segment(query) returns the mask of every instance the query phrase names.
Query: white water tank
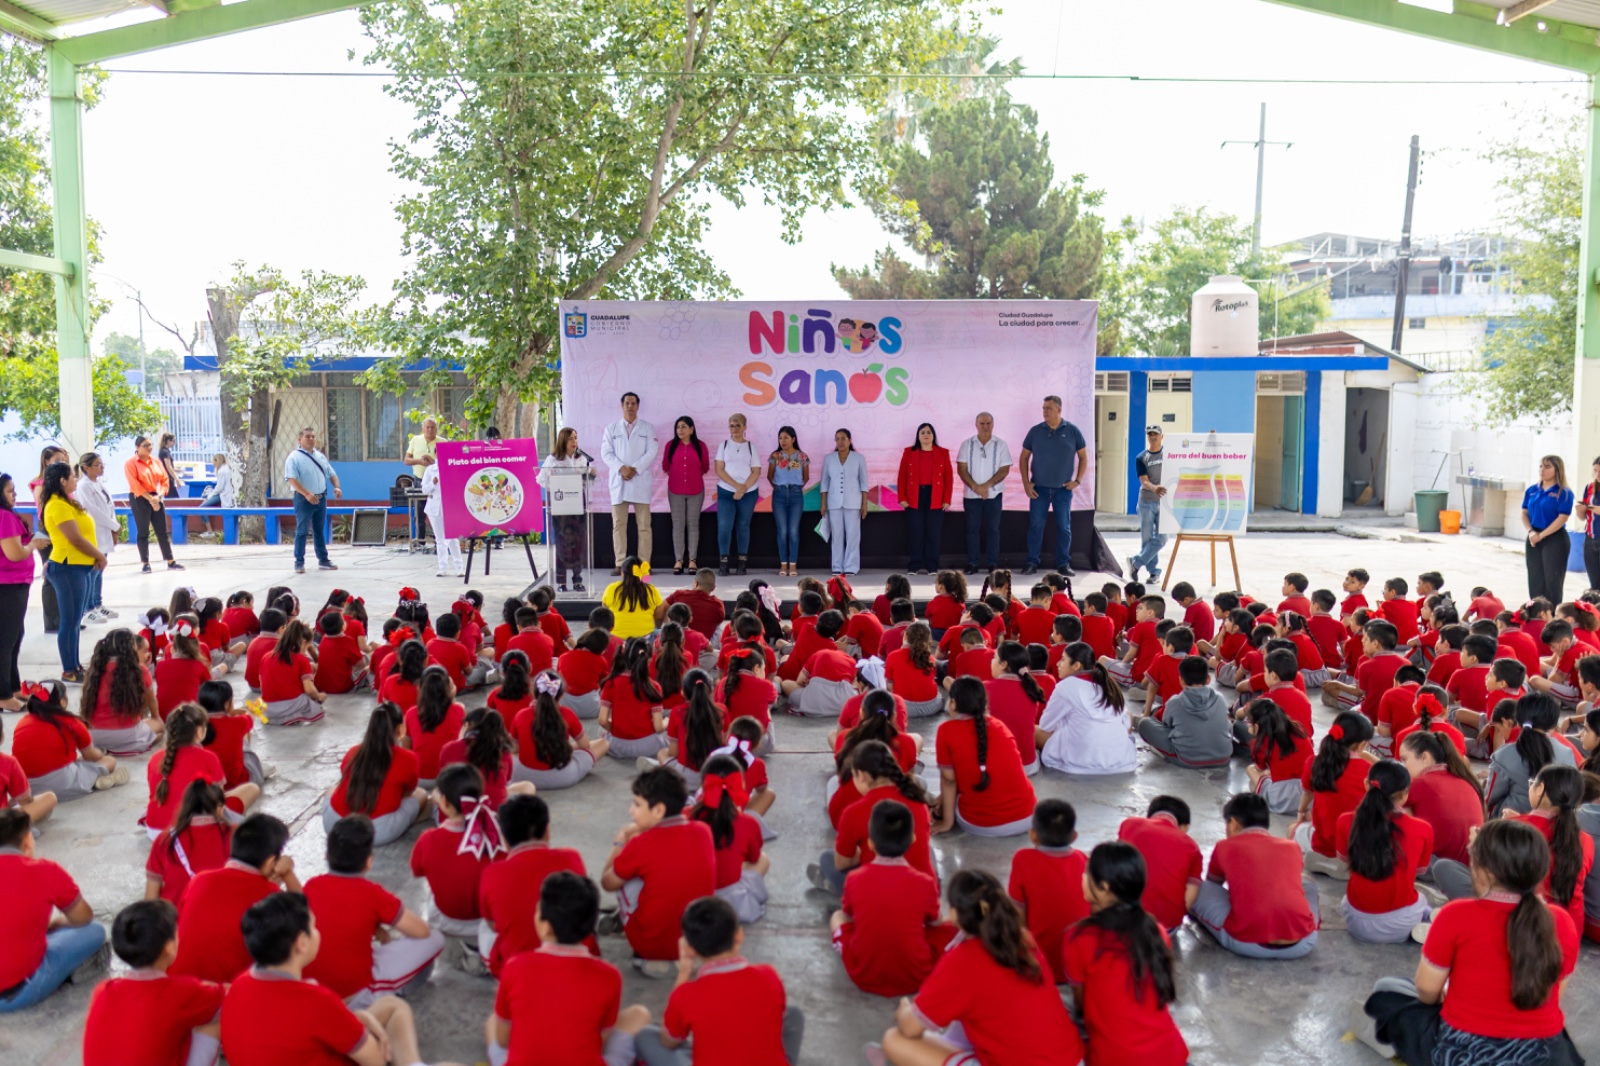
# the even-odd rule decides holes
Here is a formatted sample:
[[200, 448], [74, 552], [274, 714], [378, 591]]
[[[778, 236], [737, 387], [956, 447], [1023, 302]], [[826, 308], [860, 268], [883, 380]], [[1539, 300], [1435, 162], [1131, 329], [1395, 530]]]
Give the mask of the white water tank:
[[1191, 314], [1191, 356], [1255, 356], [1259, 354], [1259, 301], [1257, 292], [1237, 275], [1217, 275], [1193, 295]]

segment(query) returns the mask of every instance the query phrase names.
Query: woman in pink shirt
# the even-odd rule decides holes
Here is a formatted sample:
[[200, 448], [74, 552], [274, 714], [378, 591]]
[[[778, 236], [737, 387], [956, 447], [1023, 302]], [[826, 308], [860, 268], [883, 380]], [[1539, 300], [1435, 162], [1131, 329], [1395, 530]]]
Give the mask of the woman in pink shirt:
[[668, 475], [668, 492], [673, 531], [674, 557], [673, 573], [694, 572], [705, 491], [704, 478], [711, 468], [709, 452], [698, 438], [693, 418], [685, 414], [676, 420], [673, 439], [661, 450], [661, 467]]

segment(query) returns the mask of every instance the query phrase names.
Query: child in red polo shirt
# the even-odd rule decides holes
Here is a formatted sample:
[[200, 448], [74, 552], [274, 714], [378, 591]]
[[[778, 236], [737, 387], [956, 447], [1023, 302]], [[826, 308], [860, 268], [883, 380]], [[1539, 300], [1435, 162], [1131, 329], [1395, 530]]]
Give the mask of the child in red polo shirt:
[[719, 898], [700, 898], [683, 913], [681, 949], [677, 965], [677, 981], [669, 997], [660, 1028], [650, 1027], [637, 1034], [639, 1056], [649, 1064], [673, 1059], [670, 1052], [692, 1041], [693, 1060], [712, 1063], [738, 1063], [742, 1066], [784, 1066], [798, 1061], [804, 1019], [799, 1009], [787, 1006], [783, 983], [773, 966], [752, 964], [742, 957], [743, 931], [731, 905]]
[[1190, 912], [1227, 950], [1252, 959], [1298, 959], [1314, 950], [1320, 925], [1317, 890], [1304, 876], [1301, 850], [1294, 842], [1270, 833], [1271, 814], [1265, 798], [1250, 792], [1232, 796], [1223, 809], [1227, 836], [1214, 847], [1206, 877]]
[[479, 952], [481, 912], [479, 902], [482, 876], [488, 867], [506, 851], [492, 810], [484, 800], [483, 776], [472, 766], [462, 763], [446, 766], [436, 781], [435, 800], [442, 822], [423, 833], [414, 846], [410, 858], [411, 874], [427, 879], [431, 897], [427, 917], [429, 926], [445, 935], [458, 938], [465, 953], [462, 969], [478, 975], [487, 971]]
[[1368, 767], [1366, 793], [1354, 810], [1340, 815], [1334, 836], [1339, 857], [1349, 863], [1350, 875], [1342, 906], [1349, 932], [1355, 939], [1370, 943], [1406, 943], [1416, 925], [1426, 921], [1431, 910], [1426, 900], [1421, 899], [1414, 884], [1418, 871], [1427, 870], [1433, 855], [1434, 832], [1429, 822], [1405, 812], [1412, 777], [1403, 764], [1386, 758]]
[[1054, 591], [1046, 584], [1038, 583], [1030, 591], [1030, 605], [1016, 613], [1016, 639], [1025, 644], [1036, 643], [1047, 644], [1056, 613], [1050, 606]]
[[1453, 623], [1442, 627], [1439, 631], [1439, 640], [1435, 647], [1434, 658], [1427, 668], [1426, 681], [1431, 684], [1445, 685], [1449, 679], [1461, 666], [1461, 652], [1463, 644], [1469, 634], [1467, 627], [1459, 623]]
[[1354, 685], [1329, 680], [1322, 687], [1322, 701], [1325, 706], [1340, 709], [1358, 707], [1370, 722], [1376, 722], [1380, 697], [1393, 685], [1395, 673], [1408, 662], [1406, 657], [1396, 650], [1399, 642], [1399, 633], [1395, 625], [1383, 618], [1366, 623], [1362, 633], [1362, 662], [1357, 666]]
[[431, 661], [446, 668], [457, 689], [463, 691], [478, 687], [484, 683], [488, 674], [488, 665], [479, 661], [474, 651], [468, 648], [460, 641], [461, 625], [460, 618], [448, 613], [440, 616], [436, 623], [437, 636], [425, 644]]
[[[303, 889], [321, 933], [321, 946], [315, 960], [306, 967], [307, 976], [339, 994], [353, 1008], [369, 1007], [379, 995], [406, 992], [425, 983], [444, 944], [443, 936], [406, 908], [397, 897], [366, 876], [371, 867], [374, 835], [371, 820], [363, 815], [351, 815], [340, 819], [328, 833], [326, 853], [329, 873], [310, 878]], [[375, 936], [385, 928], [393, 931], [383, 943], [374, 945]]]
[[[1465, 709], [1465, 700], [1452, 717], [1454, 723], [1470, 736], [1475, 732], [1484, 732], [1483, 728], [1491, 712], [1505, 701], [1514, 701], [1522, 695], [1527, 672], [1518, 660], [1511, 658], [1497, 658], [1490, 665], [1487, 673], [1482, 678], [1484, 692], [1483, 704], [1487, 711], [1475, 713]], [[1490, 745], [1481, 757], [1486, 759], [1496, 745]]]
[[270, 607], [260, 612], [260, 632], [247, 645], [244, 676], [250, 690], [259, 691], [261, 684], [261, 668], [264, 657], [272, 653], [275, 648], [283, 626], [287, 624], [287, 618], [282, 611]]
[[560, 656], [556, 668], [565, 683], [562, 703], [581, 719], [592, 719], [598, 717], [600, 706], [600, 689], [610, 671], [607, 655], [610, 639], [604, 630], [588, 629], [578, 638], [575, 647]]
[[[535, 922], [540, 888], [550, 875], [563, 871], [586, 877], [584, 860], [575, 849], [550, 846], [550, 813], [543, 799], [530, 795], [510, 796], [497, 812], [497, 820], [508, 852], [484, 870], [480, 880], [478, 903], [482, 919], [479, 948], [492, 973], [498, 976], [511, 958], [525, 951], [533, 951], [541, 944]], [[592, 941], [594, 954], [598, 955], [598, 943]]]
[[[515, 616], [518, 632], [508, 640], [507, 650], [519, 650], [528, 655], [534, 676], [553, 665], [556, 646], [541, 624], [538, 610], [530, 605], [518, 609]], [[609, 634], [606, 643], [610, 644]]]
[[833, 942], [852, 981], [864, 991], [876, 995], [895, 996], [915, 994], [954, 934], [954, 927], [940, 921], [939, 886], [933, 874], [914, 868], [904, 857], [915, 841], [916, 825], [909, 805], [895, 800], [877, 802], [870, 811], [869, 836], [875, 857], [844, 879], [842, 903], [830, 920]]
[[294, 871], [293, 859], [282, 854], [290, 836], [286, 824], [271, 815], [257, 814], [245, 819], [234, 829], [229, 844], [230, 859], [222, 868], [195, 873], [184, 893], [179, 910], [179, 950], [170, 972], [222, 983], [233, 981], [249, 967], [252, 961], [240, 930], [241, 917], [253, 904], [284, 889], [297, 894], [303, 889]]
[[896, 1066], [972, 1061], [1019, 1066], [1058, 1066], [1082, 1061], [1082, 1040], [1051, 977], [1049, 966], [1025, 929], [1020, 911], [991, 874], [965, 868], [952, 877], [947, 892], [952, 918], [966, 937], [942, 956], [914, 999], [902, 999], [894, 1026], [884, 1034], [882, 1046], [868, 1045], [869, 1062], [878, 1053]]
[[189, 780], [170, 826], [152, 841], [146, 864], [145, 899], [164, 899], [176, 905], [180, 904], [191, 880], [200, 872], [222, 868], [229, 859], [231, 830], [225, 796], [220, 786], [203, 778]]
[[90, 1063], [213, 1063], [219, 1050], [220, 1016], [225, 990], [221, 984], [168, 973], [177, 953], [177, 912], [168, 900], [146, 900], [131, 904], [119, 913], [112, 927], [112, 950], [133, 969], [131, 973], [104, 981], [94, 991], [86, 1017], [83, 1040], [83, 1061]]
[[[18, 808], [0, 809], [0, 945], [0, 1016], [37, 1004], [70, 979], [77, 968], [96, 956], [107, 938], [104, 927], [93, 921], [93, 910], [70, 875], [56, 862], [35, 858], [30, 816]], [[56, 923], [51, 915], [59, 909], [65, 922]]]
[[1156, 623], [1165, 617], [1165, 599], [1160, 596], [1147, 596], [1140, 599], [1134, 615], [1135, 623], [1129, 633], [1127, 650], [1121, 659], [1102, 658], [1101, 662], [1127, 691], [1129, 698], [1144, 698], [1145, 691], [1142, 687], [1148, 668], [1162, 652], [1161, 642], [1156, 632]]
[[885, 628], [884, 624], [862, 600], [849, 600], [845, 606], [846, 627], [843, 635], [850, 643], [849, 652], [857, 658], [869, 658], [879, 655]]
[[1095, 650], [1097, 658], [1116, 658], [1116, 621], [1107, 614], [1108, 604], [1103, 593], [1088, 593], [1084, 601], [1084, 612], [1081, 618], [1081, 639]]
[[1377, 756], [1388, 757], [1394, 750], [1394, 737], [1415, 721], [1415, 699], [1427, 676], [1420, 667], [1408, 663], [1396, 672], [1393, 685], [1379, 700], [1375, 734], [1368, 746]]
[[1191, 812], [1187, 803], [1177, 797], [1161, 795], [1153, 798], [1148, 804], [1146, 816], [1126, 818], [1118, 828], [1118, 840], [1134, 845], [1144, 859], [1146, 867], [1146, 884], [1141, 897], [1142, 906], [1166, 929], [1172, 930], [1180, 926], [1198, 894], [1203, 870], [1202, 857], [1198, 846], [1189, 834]]
[[370, 679], [366, 658], [356, 638], [347, 633], [344, 614], [336, 611], [331, 611], [320, 618], [317, 624], [323, 636], [318, 645], [318, 659], [314, 682], [320, 690], [326, 693], [345, 693], [369, 687]]
[[592, 954], [584, 942], [592, 941], [599, 912], [599, 894], [591, 880], [565, 870], [547, 876], [539, 890], [536, 925], [540, 946], [510, 958], [501, 974], [494, 1008], [488, 1023], [488, 1060], [491, 1066], [533, 1066], [544, 1063], [603, 1063], [607, 1066], [632, 1066], [636, 1058], [635, 1038], [650, 1021], [650, 1011], [638, 1005], [621, 1008], [622, 977], [615, 967]]
[[618, 912], [601, 932], [624, 932], [636, 958], [635, 966], [648, 976], [661, 977], [671, 973], [671, 961], [678, 957], [677, 932], [684, 909], [694, 900], [714, 893], [716, 876], [715, 849], [710, 827], [683, 816], [688, 794], [682, 776], [665, 766], [640, 773], [633, 781], [629, 823], [620, 830], [602, 873], [601, 887], [618, 894]]
[[952, 682], [961, 677], [976, 677], [983, 681], [990, 677], [994, 653], [990, 648], [982, 631], [975, 628], [961, 630], [959, 641], [960, 651], [949, 659], [944, 677], [941, 683], [946, 692]]
[[837, 647], [844, 633], [844, 617], [839, 611], [831, 609], [822, 613], [814, 627], [815, 639], [820, 642], [806, 660], [795, 680], [782, 680], [779, 685], [787, 698], [790, 712], [804, 716], [837, 718], [844, 705], [854, 694], [855, 660]]
[[196, 700], [208, 719], [204, 747], [212, 752], [221, 764], [225, 775], [225, 788], [232, 789], [246, 783], [262, 786], [265, 780], [264, 769], [258, 756], [246, 747], [257, 720], [246, 709], [234, 707], [232, 683], [222, 680], [212, 680], [201, 684]]
[[[27, 774], [19, 760], [9, 754], [0, 752], [0, 810], [15, 807], [27, 813], [35, 825], [48, 818], [57, 806], [57, 798], [54, 792], [42, 791], [36, 796], [33, 792]], [[0, 741], [4, 741], [4, 723], [0, 720]]]
[[1384, 581], [1382, 599], [1377, 608], [1377, 614], [1396, 628], [1398, 635], [1398, 644], [1402, 645], [1417, 637], [1419, 612], [1415, 602], [1406, 598], [1408, 593], [1408, 584], [1404, 578], [1396, 577]]
[[1147, 879], [1143, 861], [1137, 849], [1125, 843], [1104, 843], [1094, 848], [1087, 860], [1084, 888], [1092, 914], [1069, 930], [1064, 950], [1065, 981], [1070, 983], [1087, 1032], [1087, 1066], [1119, 1066], [1130, 1062], [1147, 1066], [1181, 1066], [1188, 1061], [1188, 1049], [1167, 1008], [1176, 998], [1171, 946], [1164, 931], [1140, 904]]
[[[225, 774], [219, 758], [201, 744], [208, 728], [209, 716], [195, 703], [186, 703], [173, 711], [164, 734], [165, 750], [161, 757], [152, 759], [146, 767], [150, 796], [143, 821], [144, 826], [153, 839], [173, 821], [190, 781], [202, 779], [221, 785], [225, 782]], [[260, 788], [247, 782], [227, 791], [232, 820], [236, 820], [259, 798]]]
[[1555, 620], [1546, 625], [1543, 637], [1551, 652], [1541, 663], [1542, 672], [1528, 674], [1526, 680], [1529, 689], [1549, 694], [1569, 709], [1576, 706], [1581, 697], [1577, 681], [1576, 663], [1579, 658], [1596, 653], [1593, 648], [1576, 640], [1572, 625], [1564, 620]]
[[1279, 615], [1290, 612], [1303, 616], [1310, 615], [1311, 603], [1305, 594], [1310, 582], [1305, 575], [1297, 572], [1292, 572], [1284, 576], [1281, 592], [1284, 598], [1274, 611]]
[[1036, 806], [1029, 835], [1034, 847], [1019, 849], [1013, 857], [1008, 894], [1017, 901], [1026, 918], [1027, 927], [1046, 958], [1058, 984], [1067, 980], [1063, 949], [1067, 930], [1089, 914], [1089, 905], [1083, 894], [1087, 855], [1071, 846], [1077, 837], [1075, 809], [1065, 799], [1045, 799]]
[[889, 800], [907, 805], [913, 814], [914, 836], [904, 855], [910, 866], [933, 877], [936, 873], [931, 854], [931, 826], [930, 801], [918, 778], [907, 773], [896, 754], [882, 740], [861, 740], [850, 749], [848, 760], [850, 785], [842, 785], [836, 794], [857, 797], [839, 812], [837, 837], [831, 851], [822, 853], [818, 863], [808, 864], [807, 877], [816, 888], [841, 893], [847, 882], [847, 873], [871, 862], [875, 856], [871, 843], [869, 829], [872, 813], [880, 801]]
[[414, 1017], [405, 1002], [395, 996], [383, 996], [365, 1010], [352, 1010], [331, 990], [303, 975], [319, 953], [319, 932], [307, 900], [298, 893], [278, 893], [252, 906], [241, 919], [242, 935], [255, 965], [233, 982], [225, 996], [221, 1018], [221, 1047], [230, 1066], [381, 1066], [387, 1063], [420, 1063]]
[[1160, 638], [1162, 654], [1149, 664], [1145, 677], [1144, 693], [1147, 713], [1160, 717], [1159, 710], [1168, 700], [1182, 692], [1184, 684], [1178, 673], [1179, 664], [1190, 654], [1195, 642], [1194, 634], [1183, 625], [1174, 625]]

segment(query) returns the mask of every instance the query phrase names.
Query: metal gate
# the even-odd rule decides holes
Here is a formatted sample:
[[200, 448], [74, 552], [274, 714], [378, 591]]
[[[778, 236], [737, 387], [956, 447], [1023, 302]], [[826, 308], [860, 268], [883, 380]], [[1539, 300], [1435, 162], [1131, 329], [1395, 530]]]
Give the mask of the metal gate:
[[159, 395], [154, 398], [160, 410], [164, 426], [177, 437], [172, 451], [175, 461], [210, 463], [216, 454], [224, 452], [220, 396]]

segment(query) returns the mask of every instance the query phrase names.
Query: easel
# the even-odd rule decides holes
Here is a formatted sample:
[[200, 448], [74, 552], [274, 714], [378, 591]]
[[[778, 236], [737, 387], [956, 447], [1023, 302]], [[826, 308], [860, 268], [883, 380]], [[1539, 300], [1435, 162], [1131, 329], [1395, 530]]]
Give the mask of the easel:
[[1235, 589], [1242, 588], [1233, 535], [1226, 534], [1185, 533], [1180, 531], [1176, 536], [1168, 562], [1161, 589], [1166, 591], [1171, 581], [1176, 558], [1179, 548], [1185, 541], [1210, 543], [1211, 587], [1215, 588], [1217, 584], [1217, 544], [1222, 541], [1227, 544], [1235, 578]]
[[489, 577], [492, 554], [492, 541], [520, 540], [524, 547], [531, 571], [534, 579], [531, 587], [538, 585], [543, 579], [534, 560], [531, 548], [535, 539], [543, 542], [542, 534], [518, 534], [514, 535], [499, 535], [492, 537], [468, 537], [468, 551], [465, 571], [464, 584], [470, 584], [474, 557], [478, 543], [483, 542], [485, 547], [485, 576]]

